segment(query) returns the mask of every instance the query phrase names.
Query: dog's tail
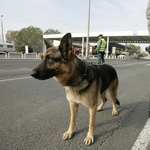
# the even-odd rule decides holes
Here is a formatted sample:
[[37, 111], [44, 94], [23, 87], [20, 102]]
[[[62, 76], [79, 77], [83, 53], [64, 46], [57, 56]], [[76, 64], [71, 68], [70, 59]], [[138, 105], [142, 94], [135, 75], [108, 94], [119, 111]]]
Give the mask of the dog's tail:
[[116, 104], [120, 106], [120, 103], [118, 99], [116, 97]]

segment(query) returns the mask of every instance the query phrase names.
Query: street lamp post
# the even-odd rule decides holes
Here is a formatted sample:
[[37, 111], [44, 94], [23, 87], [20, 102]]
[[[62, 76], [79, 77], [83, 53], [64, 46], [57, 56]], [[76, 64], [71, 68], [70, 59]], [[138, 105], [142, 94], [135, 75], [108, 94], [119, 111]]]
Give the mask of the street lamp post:
[[87, 36], [86, 49], [86, 59], [88, 59], [88, 55], [89, 47], [89, 34], [90, 20], [90, 0], [89, 0], [89, 4], [88, 15], [88, 23]]
[[1, 25], [2, 37], [2, 41], [4, 44], [4, 39], [3, 28], [3, 24], [2, 19], [3, 15], [1, 15]]

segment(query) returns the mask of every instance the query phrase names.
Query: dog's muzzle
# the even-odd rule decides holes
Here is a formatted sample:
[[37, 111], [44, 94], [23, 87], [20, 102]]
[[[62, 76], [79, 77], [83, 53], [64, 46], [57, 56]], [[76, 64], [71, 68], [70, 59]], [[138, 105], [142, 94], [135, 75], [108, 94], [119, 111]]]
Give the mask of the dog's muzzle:
[[34, 77], [36, 76], [36, 71], [32, 70], [30, 74], [33, 78]]

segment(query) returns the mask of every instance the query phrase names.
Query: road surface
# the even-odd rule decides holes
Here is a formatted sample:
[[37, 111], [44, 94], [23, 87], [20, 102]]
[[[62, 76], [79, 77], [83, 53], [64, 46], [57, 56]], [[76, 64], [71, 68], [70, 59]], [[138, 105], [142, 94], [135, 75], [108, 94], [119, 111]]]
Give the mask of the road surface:
[[[111, 116], [112, 108], [112, 104], [110, 100], [107, 101], [102, 111], [98, 112], [97, 115], [95, 133], [95, 142], [90, 146], [86, 146], [83, 142], [88, 130], [89, 116], [89, 110], [84, 106], [80, 105], [77, 117], [74, 135], [72, 139], [64, 141], [62, 138], [63, 133], [68, 129], [70, 118], [69, 102], [66, 100], [65, 91], [53, 78], [45, 81], [39, 81], [29, 76], [30, 72], [34, 67], [40, 63], [40, 60], [0, 60], [0, 149], [3, 150], [53, 150], [82, 150], [86, 149], [93, 150], [131, 150], [133, 147], [145, 125], [148, 120], [150, 85], [150, 61], [146, 60], [106, 60], [106, 63], [111, 64], [117, 71], [119, 79], [119, 87], [118, 96], [121, 106], [117, 106], [119, 114], [118, 116]], [[150, 146], [145, 139], [144, 144], [146, 144], [146, 149], [150, 149]], [[87, 60], [91, 62], [96, 60]]]

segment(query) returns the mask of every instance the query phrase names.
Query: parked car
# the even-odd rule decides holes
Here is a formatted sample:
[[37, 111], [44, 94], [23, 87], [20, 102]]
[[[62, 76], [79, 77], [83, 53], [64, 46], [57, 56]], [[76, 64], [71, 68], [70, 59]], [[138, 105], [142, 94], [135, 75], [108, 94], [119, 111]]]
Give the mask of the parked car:
[[138, 56], [135, 52], [134, 54], [131, 54], [130, 57], [133, 58], [138, 58]]

